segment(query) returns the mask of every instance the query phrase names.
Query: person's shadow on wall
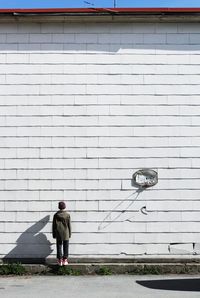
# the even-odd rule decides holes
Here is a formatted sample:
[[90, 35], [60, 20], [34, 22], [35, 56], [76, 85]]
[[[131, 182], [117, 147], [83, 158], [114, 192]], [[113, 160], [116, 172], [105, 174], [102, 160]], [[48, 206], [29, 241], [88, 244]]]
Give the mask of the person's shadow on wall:
[[45, 263], [46, 258], [50, 255], [53, 250], [52, 251], [51, 245], [52, 245], [50, 241], [49, 241], [44, 233], [40, 232], [46, 225], [49, 222], [50, 216], [46, 216], [39, 221], [23, 232], [16, 242], [16, 247], [9, 252], [3, 259], [4, 262], [8, 262], [23, 261], [23, 263], [32, 263], [30, 262], [39, 263]]

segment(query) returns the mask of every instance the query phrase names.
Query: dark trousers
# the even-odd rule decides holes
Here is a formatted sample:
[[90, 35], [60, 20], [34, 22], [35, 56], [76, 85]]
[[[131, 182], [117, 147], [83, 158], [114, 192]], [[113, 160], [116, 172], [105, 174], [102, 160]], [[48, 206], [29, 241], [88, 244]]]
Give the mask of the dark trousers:
[[59, 259], [63, 259], [61, 258], [65, 259], [68, 258], [69, 244], [69, 240], [63, 240], [63, 241], [58, 239], [56, 240], [57, 252], [57, 258]]

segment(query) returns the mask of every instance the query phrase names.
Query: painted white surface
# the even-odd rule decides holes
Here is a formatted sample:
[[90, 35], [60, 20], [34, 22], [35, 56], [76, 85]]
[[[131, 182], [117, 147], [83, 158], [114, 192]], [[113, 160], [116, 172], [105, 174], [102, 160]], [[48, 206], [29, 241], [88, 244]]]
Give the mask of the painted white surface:
[[[27, 24], [0, 24], [0, 256], [33, 257], [55, 256], [55, 246], [51, 234], [51, 222], [59, 200], [65, 200], [72, 219], [73, 234], [70, 243], [70, 257], [171, 257], [190, 256], [194, 253], [193, 244], [199, 243], [200, 217], [199, 187], [200, 167], [200, 119], [200, 24], [100, 24], [65, 24], [61, 23], [37, 24]], [[139, 169], [147, 167], [158, 170], [159, 181], [156, 186], [138, 194], [131, 183], [132, 174]], [[144, 206], [147, 214], [140, 212]]]

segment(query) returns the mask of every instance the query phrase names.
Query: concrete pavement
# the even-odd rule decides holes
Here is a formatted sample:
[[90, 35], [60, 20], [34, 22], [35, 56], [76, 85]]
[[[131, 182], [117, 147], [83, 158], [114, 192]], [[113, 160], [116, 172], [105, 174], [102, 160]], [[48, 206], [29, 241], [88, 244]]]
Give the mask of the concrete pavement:
[[143, 276], [121, 275], [115, 275], [111, 276], [34, 276], [12, 277], [0, 277], [0, 298], [42, 298], [46, 297], [51, 298], [59, 297], [82, 298], [141, 298], [145, 297], [162, 298], [195, 298], [200, 297], [200, 276], [183, 276], [179, 275], [163, 276], [147, 275]]

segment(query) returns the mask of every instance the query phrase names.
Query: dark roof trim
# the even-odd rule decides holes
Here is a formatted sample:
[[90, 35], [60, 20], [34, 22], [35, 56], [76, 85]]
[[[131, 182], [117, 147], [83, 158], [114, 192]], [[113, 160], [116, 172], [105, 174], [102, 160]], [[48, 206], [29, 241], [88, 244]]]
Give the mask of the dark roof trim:
[[0, 14], [55, 14], [53, 13], [60, 14], [58, 13], [64, 14], [62, 13], [71, 14], [90, 14], [99, 13], [99, 14], [108, 12], [116, 14], [137, 14], [145, 13], [149, 14], [162, 13], [179, 13], [177, 14], [186, 13], [200, 13], [200, 7], [196, 8], [169, 8], [165, 7], [163, 8], [39, 8], [41, 9], [34, 8], [28, 9], [30, 8], [22, 8], [20, 9], [16, 8], [4, 9], [0, 9]]

